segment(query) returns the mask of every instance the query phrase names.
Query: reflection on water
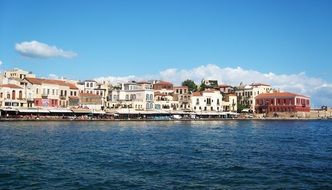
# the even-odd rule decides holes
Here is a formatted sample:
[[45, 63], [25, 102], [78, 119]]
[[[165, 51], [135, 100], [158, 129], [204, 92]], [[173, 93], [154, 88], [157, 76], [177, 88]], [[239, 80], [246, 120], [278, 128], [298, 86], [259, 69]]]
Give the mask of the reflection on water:
[[331, 189], [332, 173], [332, 145], [331, 140], [332, 132], [332, 121], [244, 121], [229, 120], [225, 121], [169, 121], [89, 122], [0, 122], [0, 189], [13, 189], [17, 188], [40, 189], [50, 188], [63, 189], [108, 189], [131, 188], [166, 189], [202, 188], [223, 189], [227, 188], [240, 189], [282, 188], [309, 189], [313, 188], [324, 189]]

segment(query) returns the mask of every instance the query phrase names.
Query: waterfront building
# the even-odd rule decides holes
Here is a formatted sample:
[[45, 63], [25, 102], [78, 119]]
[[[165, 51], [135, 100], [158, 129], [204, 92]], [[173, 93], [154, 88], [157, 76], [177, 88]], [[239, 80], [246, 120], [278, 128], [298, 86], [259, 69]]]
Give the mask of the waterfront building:
[[174, 95], [173, 84], [167, 81], [163, 81], [157, 80], [158, 81], [153, 81], [154, 99], [154, 104], [155, 104], [154, 108], [157, 110], [164, 110], [168, 111], [172, 110], [176, 110], [177, 105], [178, 107], [178, 102], [176, 101], [174, 101]]
[[310, 98], [305, 96], [293, 93], [285, 92], [274, 92], [272, 93], [266, 93], [260, 94], [255, 97], [256, 102], [255, 107], [255, 111], [258, 113], [264, 113], [285, 112], [310, 112]]
[[242, 83], [237, 87], [235, 87], [235, 93], [237, 96], [238, 105], [240, 105], [240, 104], [246, 107], [252, 111], [255, 111], [255, 97], [260, 94], [265, 93], [269, 93], [273, 91], [272, 87], [271, 86], [267, 84], [257, 83], [253, 83], [249, 85], [243, 85]]
[[0, 107], [14, 108], [25, 107], [26, 107], [25, 94], [24, 96], [23, 88], [17, 85], [13, 84], [3, 84], [1, 85], [0, 86]]
[[70, 92], [68, 98], [68, 107], [76, 107], [80, 105], [79, 89], [76, 85], [72, 83], [68, 83], [69, 88]]
[[174, 98], [173, 93], [164, 93], [160, 91], [154, 91], [154, 108], [157, 110], [164, 110], [168, 111], [172, 110], [176, 110], [176, 109], [178, 105], [178, 101], [174, 101]]
[[27, 78], [22, 79], [22, 84], [26, 92], [27, 101], [28, 107], [38, 107], [42, 108], [55, 107], [69, 107], [69, 98], [71, 92], [73, 96], [78, 96], [78, 90], [75, 84], [70, 83], [64, 80], [45, 79], [39, 78]]
[[221, 91], [209, 89], [201, 92], [194, 92], [191, 97], [191, 105], [192, 111], [199, 112], [215, 112], [215, 111], [219, 112], [223, 111], [222, 104], [222, 94], [219, 92]]
[[152, 88], [153, 87], [151, 83], [149, 82], [142, 82], [130, 81], [132, 82], [122, 83], [117, 86], [114, 86], [110, 93], [109, 92], [107, 107], [111, 109], [118, 109], [123, 108], [139, 110], [153, 110], [154, 108], [154, 92]]
[[230, 112], [237, 112], [237, 96], [235, 94], [229, 93], [223, 95], [223, 99], [222, 103], [223, 111]]
[[101, 110], [103, 109], [102, 98], [101, 96], [96, 94], [90, 93], [79, 93], [79, 104], [80, 108], [95, 110]]
[[189, 94], [189, 90], [187, 86], [177, 86], [173, 88], [174, 92], [173, 98], [174, 96], [174, 101], [177, 101], [176, 109], [178, 110], [189, 111], [190, 109], [191, 98], [191, 94]]
[[96, 97], [100, 96], [101, 102], [103, 107], [105, 107], [106, 106], [107, 98], [109, 90], [109, 85], [105, 83], [98, 83], [97, 81], [93, 80], [85, 80], [83, 81], [78, 83], [79, 92], [82, 93], [87, 93], [97, 95], [99, 95], [94, 98], [98, 98]]

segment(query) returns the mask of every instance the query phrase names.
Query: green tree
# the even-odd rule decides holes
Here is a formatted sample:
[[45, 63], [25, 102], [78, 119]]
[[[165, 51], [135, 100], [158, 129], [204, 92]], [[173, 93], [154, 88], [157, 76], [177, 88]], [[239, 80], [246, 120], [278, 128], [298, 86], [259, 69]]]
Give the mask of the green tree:
[[187, 86], [189, 91], [189, 92], [193, 92], [197, 91], [197, 86], [193, 80], [188, 79], [182, 82], [182, 86]]
[[240, 113], [241, 113], [243, 109], [250, 108], [246, 105], [242, 104], [238, 104], [237, 108], [237, 112]]
[[199, 87], [199, 91], [203, 91], [207, 88], [206, 84], [202, 81]]

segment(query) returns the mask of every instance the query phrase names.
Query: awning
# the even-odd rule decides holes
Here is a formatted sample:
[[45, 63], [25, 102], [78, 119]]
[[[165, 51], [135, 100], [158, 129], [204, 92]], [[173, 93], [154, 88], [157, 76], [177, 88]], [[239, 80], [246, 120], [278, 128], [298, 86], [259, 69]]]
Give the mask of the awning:
[[95, 110], [91, 113], [96, 114], [105, 114], [106, 112], [98, 110], [99, 111]]
[[92, 113], [92, 111], [88, 109], [84, 109], [86, 110], [83, 109], [81, 110], [72, 110], [73, 113], [80, 113], [85, 114], [83, 113], [87, 114]]
[[2, 111], [17, 111], [17, 109], [9, 108], [1, 108]]
[[215, 115], [227, 115], [227, 113], [225, 112], [196, 112], [196, 115], [212, 115], [210, 116]]
[[67, 109], [50, 109], [49, 112], [54, 113], [72, 113], [72, 111]]
[[19, 109], [17, 110], [21, 113], [37, 113], [38, 112], [37, 109]]
[[251, 110], [248, 108], [246, 108], [241, 111], [243, 112], [249, 112]]
[[43, 109], [37, 109], [37, 112], [40, 113], [50, 113], [49, 110]]

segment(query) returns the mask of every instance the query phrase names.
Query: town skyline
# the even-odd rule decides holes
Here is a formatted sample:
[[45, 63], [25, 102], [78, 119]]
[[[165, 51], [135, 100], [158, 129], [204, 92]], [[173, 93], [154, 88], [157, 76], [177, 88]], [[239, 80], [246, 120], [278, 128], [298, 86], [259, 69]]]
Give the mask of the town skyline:
[[177, 84], [188, 78], [196, 82], [205, 79], [217, 79], [222, 83], [236, 85], [240, 83], [265, 82], [283, 90], [301, 93], [317, 99], [315, 106], [332, 104], [332, 82], [329, 73], [332, 69], [331, 44], [332, 25], [330, 21], [332, 17], [330, 1], [260, 1], [211, 1], [101, 1], [97, 3], [90, 1], [79, 2], [55, 1], [5, 1], [0, 1], [0, 71], [15, 68], [34, 71], [38, 76], [49, 77], [64, 77], [77, 80], [106, 78], [114, 80], [125, 79], [147, 79], [156, 78], [167, 80]]

